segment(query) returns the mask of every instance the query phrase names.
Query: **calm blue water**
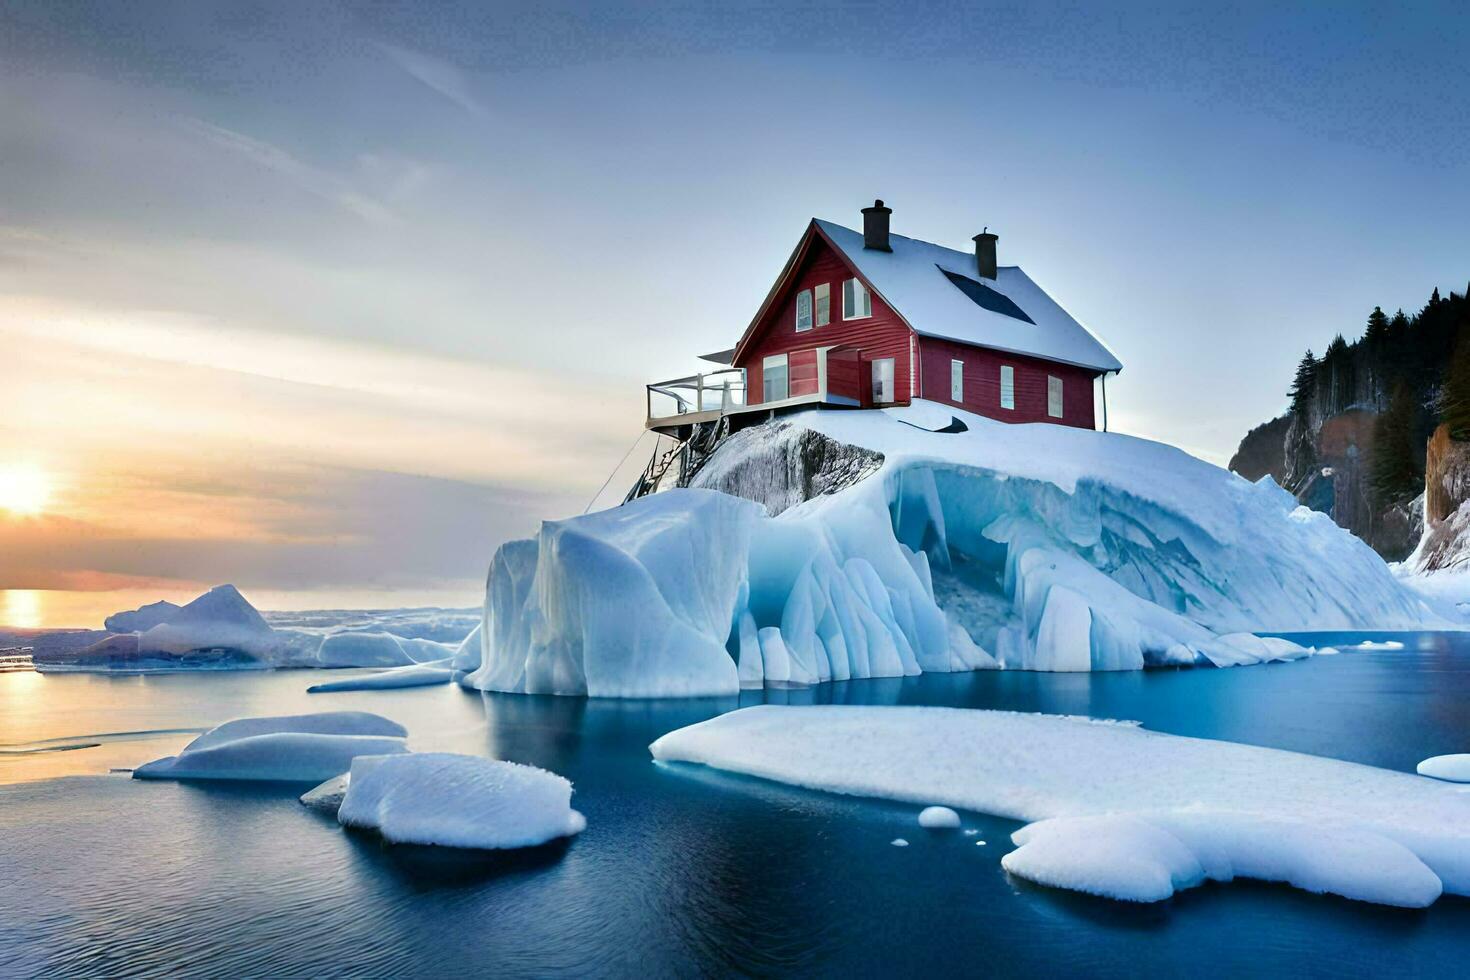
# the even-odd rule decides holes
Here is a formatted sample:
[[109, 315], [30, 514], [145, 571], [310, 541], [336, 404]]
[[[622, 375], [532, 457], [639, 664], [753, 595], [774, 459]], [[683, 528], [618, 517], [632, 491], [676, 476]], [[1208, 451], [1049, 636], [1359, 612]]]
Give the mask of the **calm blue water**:
[[[645, 746], [660, 734], [738, 706], [733, 702], [614, 702], [470, 694], [451, 687], [307, 697], [307, 672], [142, 677], [0, 675], [0, 780], [25, 780], [0, 789], [0, 976], [78, 974], [499, 976], [590, 975], [994, 973], [1018, 975], [1461, 975], [1470, 952], [1470, 901], [1446, 898], [1425, 912], [1391, 910], [1259, 884], [1212, 885], [1142, 909], [1078, 897], [1011, 881], [998, 866], [1016, 823], [966, 813], [984, 840], [918, 829], [913, 807], [824, 795], [691, 767], [653, 765]], [[1405, 770], [1427, 755], [1470, 749], [1470, 637], [1394, 635], [1405, 650], [1362, 652], [1265, 667], [1094, 675], [986, 673], [856, 682], [767, 697], [802, 702], [935, 704], [1073, 713], [1140, 720], [1155, 730], [1268, 745]], [[36, 777], [134, 763], [175, 750], [187, 733], [112, 735], [203, 726], [234, 715], [330, 708], [371, 709], [406, 723], [418, 748], [449, 748], [542, 765], [571, 777], [589, 828], [565, 849], [508, 860], [430, 849], [387, 848], [298, 806], [294, 786], [142, 783], [115, 776]], [[95, 746], [56, 753], [21, 750], [71, 744]]]

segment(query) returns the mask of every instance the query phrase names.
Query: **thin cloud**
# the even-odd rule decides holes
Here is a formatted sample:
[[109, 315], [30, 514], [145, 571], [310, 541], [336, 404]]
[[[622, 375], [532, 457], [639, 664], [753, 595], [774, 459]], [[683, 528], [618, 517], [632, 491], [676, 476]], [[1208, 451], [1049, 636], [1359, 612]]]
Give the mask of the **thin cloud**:
[[374, 224], [391, 223], [395, 217], [392, 211], [380, 202], [358, 191], [339, 176], [304, 162], [278, 146], [232, 130], [199, 120], [190, 120], [190, 127], [215, 145], [245, 157], [260, 166], [285, 178], [307, 192], [330, 202]]
[[404, 71], [422, 84], [476, 116], [483, 116], [486, 112], [485, 107], [472, 95], [466, 74], [454, 65], [420, 52], [381, 42], [375, 42], [376, 46]]

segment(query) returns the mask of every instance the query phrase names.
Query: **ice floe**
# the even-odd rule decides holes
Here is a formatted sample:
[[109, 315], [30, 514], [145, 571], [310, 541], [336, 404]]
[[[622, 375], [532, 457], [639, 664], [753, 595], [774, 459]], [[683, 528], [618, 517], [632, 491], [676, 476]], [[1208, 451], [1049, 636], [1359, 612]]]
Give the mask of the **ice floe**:
[[347, 789], [337, 814], [341, 825], [375, 830], [388, 842], [489, 849], [531, 847], [576, 834], [585, 828], [585, 818], [570, 807], [572, 784], [563, 777], [536, 767], [474, 756], [441, 753], [359, 758], [352, 763]]
[[691, 762], [821, 790], [925, 804], [939, 803], [1033, 823], [1017, 832], [1003, 865], [1012, 873], [1045, 883], [1116, 898], [1150, 902], [1204, 881], [1247, 876], [1389, 905], [1426, 906], [1443, 892], [1470, 896], [1470, 796], [1459, 787], [1404, 773], [1286, 751], [1150, 732], [1135, 724], [1023, 713], [926, 707], [761, 706], [740, 710], [665, 735], [650, 746], [658, 760]]
[[195, 738], [178, 755], [155, 760], [135, 769], [132, 776], [139, 779], [206, 779], [319, 782], [346, 771], [357, 756], [407, 753], [405, 729], [394, 721], [364, 712], [330, 712], [303, 715], [248, 718], [227, 722]]
[[308, 687], [308, 693], [322, 693], [394, 689], [427, 686], [449, 683], [455, 674], [447, 659], [431, 663], [394, 668], [371, 674], [333, 681], [318, 683]]
[[1419, 762], [1416, 771], [1421, 775], [1452, 782], [1470, 783], [1470, 753], [1463, 754], [1449, 754], [1432, 757]]

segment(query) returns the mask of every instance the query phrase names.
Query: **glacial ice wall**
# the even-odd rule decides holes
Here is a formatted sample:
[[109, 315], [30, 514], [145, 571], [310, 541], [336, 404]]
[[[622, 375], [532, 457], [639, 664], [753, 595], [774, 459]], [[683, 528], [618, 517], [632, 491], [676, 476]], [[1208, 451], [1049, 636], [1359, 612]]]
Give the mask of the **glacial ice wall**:
[[[1047, 670], [1115, 670], [1167, 664], [1236, 665], [1298, 657], [1312, 652], [1287, 641], [1256, 637], [1250, 630], [1418, 627], [1443, 623], [1421, 598], [1400, 585], [1373, 551], [1265, 480], [1255, 485], [1168, 447], [1135, 439], [1045, 425], [1005, 426], [965, 414], [969, 432], [932, 433], [885, 412], [796, 415], [835, 443], [862, 446], [884, 458], [874, 475], [832, 493], [819, 493], [770, 518], [762, 505], [705, 489], [670, 490], [600, 514], [545, 524], [536, 539], [508, 543], [497, 552], [489, 574], [479, 664], [462, 661], [468, 686], [492, 690], [606, 696], [724, 695], [748, 687], [995, 667]], [[726, 444], [711, 461], [723, 484], [763, 500], [787, 502], [804, 440], [783, 430]], [[743, 465], [766, 480], [732, 475]], [[907, 417], [942, 425], [919, 409]]]

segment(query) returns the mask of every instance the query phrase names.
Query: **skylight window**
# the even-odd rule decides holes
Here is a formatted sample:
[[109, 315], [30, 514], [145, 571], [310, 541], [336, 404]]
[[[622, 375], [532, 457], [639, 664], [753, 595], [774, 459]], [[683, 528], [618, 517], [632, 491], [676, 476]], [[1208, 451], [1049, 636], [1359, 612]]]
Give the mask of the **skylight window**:
[[941, 272], [972, 301], [984, 309], [1029, 323], [1036, 323], [1026, 313], [1007, 296], [975, 280], [940, 268]]

